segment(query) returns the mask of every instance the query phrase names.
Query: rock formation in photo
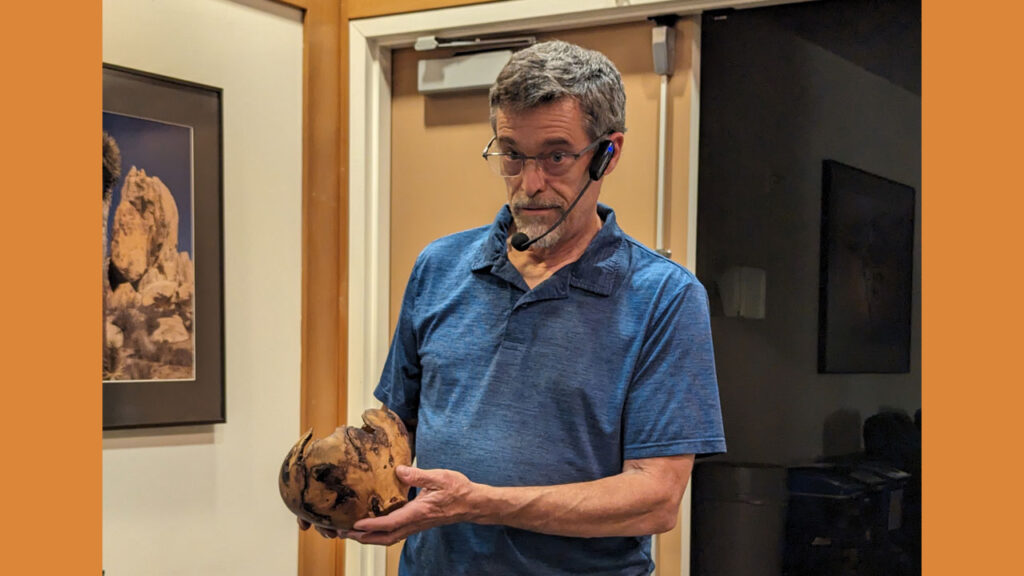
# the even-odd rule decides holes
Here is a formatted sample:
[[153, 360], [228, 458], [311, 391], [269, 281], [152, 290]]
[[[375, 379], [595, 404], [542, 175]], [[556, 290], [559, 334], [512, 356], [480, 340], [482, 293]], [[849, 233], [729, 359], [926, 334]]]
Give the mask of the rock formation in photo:
[[109, 284], [105, 288], [105, 354], [115, 357], [104, 379], [117, 380], [121, 379], [138, 380], [190, 378], [194, 376], [193, 348], [194, 268], [188, 252], [178, 250], [178, 207], [169, 189], [158, 177], [148, 176], [144, 170], [133, 166], [123, 180], [120, 202], [116, 208], [110, 235], [108, 275]]

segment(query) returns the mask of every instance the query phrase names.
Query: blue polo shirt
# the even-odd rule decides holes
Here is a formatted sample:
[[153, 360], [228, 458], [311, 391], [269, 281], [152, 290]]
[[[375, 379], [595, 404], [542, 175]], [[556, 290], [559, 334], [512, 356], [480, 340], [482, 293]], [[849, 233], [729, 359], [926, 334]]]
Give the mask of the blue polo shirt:
[[[620, 230], [610, 207], [597, 206], [604, 225], [577, 262], [564, 267], [531, 291], [507, 257], [506, 240], [512, 218], [506, 205], [491, 225], [454, 234], [431, 243], [418, 257], [407, 286], [396, 331], [375, 396], [407, 422], [416, 422], [415, 450], [418, 467], [458, 470], [475, 482], [499, 486], [550, 485], [594, 480], [621, 473], [624, 460], [684, 454], [725, 452], [705, 289], [688, 270], [639, 244]], [[462, 523], [431, 529], [406, 539], [399, 574], [414, 575], [648, 574], [653, 568], [649, 537], [573, 538], [547, 535], [506, 527]]]

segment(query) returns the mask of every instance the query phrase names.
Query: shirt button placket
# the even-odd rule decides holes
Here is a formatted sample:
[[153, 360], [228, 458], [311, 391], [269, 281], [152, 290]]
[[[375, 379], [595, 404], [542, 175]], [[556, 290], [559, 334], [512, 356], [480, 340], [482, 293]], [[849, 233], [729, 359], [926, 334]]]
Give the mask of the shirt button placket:
[[530, 308], [533, 302], [524, 302], [513, 305], [506, 327], [505, 336], [506, 341], [524, 345], [526, 341], [528, 331], [527, 322], [523, 317], [524, 313]]

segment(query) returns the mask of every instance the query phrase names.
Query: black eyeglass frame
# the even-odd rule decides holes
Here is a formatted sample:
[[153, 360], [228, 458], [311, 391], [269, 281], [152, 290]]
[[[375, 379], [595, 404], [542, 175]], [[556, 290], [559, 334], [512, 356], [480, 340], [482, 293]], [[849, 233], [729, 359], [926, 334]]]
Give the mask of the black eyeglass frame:
[[498, 175], [504, 178], [513, 178], [522, 174], [527, 160], [533, 160], [538, 163], [543, 168], [542, 162], [551, 158], [556, 155], [560, 155], [573, 158], [573, 164], [577, 161], [584, 155], [595, 148], [602, 142], [606, 140], [614, 132], [609, 132], [595, 140], [578, 152], [574, 153], [562, 152], [554, 152], [531, 155], [518, 154], [503, 152], [487, 152], [496, 140], [497, 136], [493, 136], [483, 150], [482, 157], [486, 162], [491, 157], [505, 157], [521, 161], [521, 167], [518, 173], [509, 175], [498, 173]]

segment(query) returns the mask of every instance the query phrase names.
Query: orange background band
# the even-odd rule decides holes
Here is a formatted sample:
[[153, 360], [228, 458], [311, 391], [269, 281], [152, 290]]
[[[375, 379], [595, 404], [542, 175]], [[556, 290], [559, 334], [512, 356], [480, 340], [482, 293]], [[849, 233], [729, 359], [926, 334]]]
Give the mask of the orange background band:
[[0, 482], [4, 530], [0, 542], [0, 572], [7, 574], [58, 574], [99, 576], [101, 568], [101, 461], [102, 441], [101, 384], [101, 161], [101, 2], [8, 2], [0, 19], [0, 71], [3, 75], [0, 108], [3, 136], [0, 140], [0, 251], [0, 300], [2, 304], [0, 374], [3, 392], [0, 437], [4, 464]]
[[[0, 421], [4, 466], [0, 489], [6, 528], [0, 543], [4, 574], [100, 574], [101, 554], [100, 236], [101, 2], [18, 2], [7, 5], [0, 23], [0, 56], [4, 77], [0, 108], [4, 133], [0, 163], [2, 180], [0, 301], [3, 305], [2, 357], [3, 409]], [[1005, 568], [1019, 565], [1018, 521], [1022, 511], [1015, 450], [1001, 444], [1020, 437], [1022, 378], [1015, 365], [1021, 354], [1020, 267], [1022, 188], [1018, 171], [1022, 164], [1024, 123], [1017, 59], [1022, 49], [1018, 24], [1024, 8], [1006, 1], [971, 10], [928, 0], [924, 2], [923, 123], [923, 281], [925, 575], [1006, 573]]]

